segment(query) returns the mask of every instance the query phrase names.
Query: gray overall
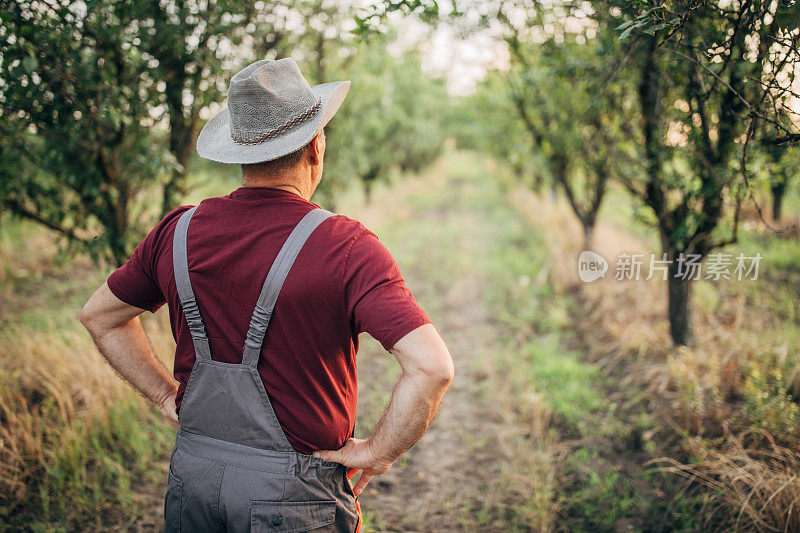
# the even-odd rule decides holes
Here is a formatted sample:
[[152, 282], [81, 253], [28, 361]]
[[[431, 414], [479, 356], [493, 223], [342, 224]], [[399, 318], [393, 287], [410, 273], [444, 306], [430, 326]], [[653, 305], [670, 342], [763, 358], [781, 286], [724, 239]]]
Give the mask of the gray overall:
[[343, 465], [295, 451], [287, 439], [275, 414], [257, 369], [261, 348], [279, 292], [294, 261], [309, 235], [333, 213], [318, 209], [309, 212], [292, 231], [269, 271], [254, 311], [246, 337], [241, 365], [212, 360], [203, 321], [190, 283], [186, 247], [189, 221], [197, 207], [184, 213], [178, 221], [173, 240], [173, 262], [178, 295], [192, 336], [196, 358], [183, 398], [179, 416], [180, 424], [170, 462], [168, 485], [165, 501], [165, 528], [166, 532], [243, 531], [297, 532], [304, 531], [353, 532], [361, 524], [354, 496]]

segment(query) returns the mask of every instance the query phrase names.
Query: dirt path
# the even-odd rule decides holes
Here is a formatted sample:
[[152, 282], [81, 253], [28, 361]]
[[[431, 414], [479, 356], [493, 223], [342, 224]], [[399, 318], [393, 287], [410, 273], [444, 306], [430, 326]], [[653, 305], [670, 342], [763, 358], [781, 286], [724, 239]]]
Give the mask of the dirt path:
[[[423, 439], [405, 455], [402, 461], [386, 475], [376, 479], [362, 498], [364, 507], [374, 516], [374, 527], [387, 530], [422, 531], [456, 529], [471, 518], [463, 515], [479, 495], [481, 475], [475, 468], [477, 462], [470, 449], [471, 436], [489, 429], [481, 426], [479, 387], [475, 387], [474, 359], [480, 356], [481, 344], [491, 343], [491, 333], [486, 326], [486, 310], [480, 297], [480, 280], [475, 272], [454, 272], [436, 267], [442, 262], [436, 251], [445, 250], [462, 255], [459, 259], [469, 264], [469, 255], [476, 253], [476, 243], [468, 238], [479, 217], [460, 216], [462, 233], [453, 241], [442, 230], [425, 234], [432, 254], [417, 258], [404, 271], [406, 278], [451, 349], [456, 365], [455, 379], [441, 406], [437, 419]], [[440, 206], [433, 206], [431, 211], [415, 213], [417, 219], [459, 216], [459, 206], [450, 206], [439, 212]], [[360, 367], [360, 381], [365, 384], [381, 365], [372, 365], [368, 361]], [[376, 387], [362, 385], [363, 394], [377, 394]], [[407, 227], [408, 232], [417, 232], [423, 228]], [[385, 386], [389, 384], [385, 379], [379, 381]], [[370, 349], [369, 356], [377, 355]], [[449, 281], [443, 277], [453, 275]], [[386, 358], [384, 353], [376, 357]]]
[[[549, 454], [537, 454], [538, 444], [529, 441], [531, 428], [521, 426], [506, 398], [496, 400], [494, 394], [506, 377], [496, 369], [496, 356], [504, 350], [502, 337], [508, 333], [493, 319], [490, 298], [492, 273], [486, 258], [496, 256], [498, 249], [514, 246], [509, 233], [494, 218], [511, 210], [497, 184], [486, 179], [486, 173], [465, 178], [448, 174], [449, 166], [439, 174], [436, 169], [427, 174], [425, 183], [411, 183], [376, 196], [373, 208], [353, 214], [374, 230], [397, 258], [408, 284], [450, 347], [455, 362], [456, 376], [436, 419], [426, 435], [386, 474], [372, 481], [361, 498], [369, 529], [391, 531], [506, 531], [520, 527], [517, 508], [528, 505], [532, 490], [548, 501], [548, 479], [544, 486], [530, 487], [538, 480], [525, 474], [531, 463], [550, 460]], [[363, 345], [359, 357], [359, 418], [356, 434], [367, 436], [383, 404], [397, 375], [396, 364], [379, 347], [371, 343]], [[400, 206], [390, 213], [382, 212], [379, 206]]]

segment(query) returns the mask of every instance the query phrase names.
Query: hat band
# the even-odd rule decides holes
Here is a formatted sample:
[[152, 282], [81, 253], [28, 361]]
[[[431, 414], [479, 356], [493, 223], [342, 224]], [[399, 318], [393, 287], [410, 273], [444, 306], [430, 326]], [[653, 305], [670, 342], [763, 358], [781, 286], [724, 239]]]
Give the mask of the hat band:
[[237, 135], [231, 130], [232, 140], [236, 143], [242, 145], [252, 145], [261, 143], [269, 140], [295, 126], [305, 121], [315, 114], [321, 108], [322, 102], [318, 97], [316, 102], [312, 107], [305, 111], [294, 116], [284, 123], [271, 130], [264, 132], [248, 132], [244, 135]]

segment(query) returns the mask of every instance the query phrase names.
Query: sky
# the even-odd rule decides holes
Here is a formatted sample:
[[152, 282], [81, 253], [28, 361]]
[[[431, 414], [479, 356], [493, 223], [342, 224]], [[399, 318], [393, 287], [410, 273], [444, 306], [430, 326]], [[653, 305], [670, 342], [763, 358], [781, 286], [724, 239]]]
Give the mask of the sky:
[[398, 29], [398, 48], [417, 46], [422, 53], [422, 67], [428, 73], [434, 76], [447, 78], [449, 94], [461, 96], [473, 93], [477, 83], [485, 77], [488, 68], [507, 68], [509, 60], [506, 45], [488, 30], [465, 29], [452, 22], [440, 22], [435, 29], [413, 17], [403, 16], [390, 17], [389, 23]]
[[474, 91], [477, 82], [484, 78], [488, 68], [505, 68], [508, 63], [508, 54], [504, 45], [485, 32], [472, 35], [465, 39], [458, 37], [453, 27], [448, 25], [443, 25], [433, 31], [429, 39], [421, 44], [420, 48], [423, 52], [423, 68], [431, 74], [445, 76], [448, 81], [448, 91], [454, 95], [467, 95]]

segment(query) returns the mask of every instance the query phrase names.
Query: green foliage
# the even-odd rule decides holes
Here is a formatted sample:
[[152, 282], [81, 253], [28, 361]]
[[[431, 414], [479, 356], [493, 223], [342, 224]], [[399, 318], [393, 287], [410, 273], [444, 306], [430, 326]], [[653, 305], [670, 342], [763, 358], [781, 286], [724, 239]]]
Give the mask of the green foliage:
[[511, 164], [516, 174], [539, 190], [546, 179], [564, 192], [571, 208], [585, 229], [587, 246], [591, 246], [591, 234], [610, 179], [636, 173], [635, 139], [630, 133], [629, 125], [633, 115], [635, 101], [632, 97], [632, 77], [619, 68], [617, 57], [623, 49], [608, 27], [590, 31], [586, 25], [570, 32], [554, 24], [558, 16], [567, 16], [570, 11], [549, 10], [537, 5], [535, 9], [522, 10], [513, 2], [499, 2], [497, 17], [510, 53], [510, 69], [492, 73], [470, 102], [477, 109], [487, 100], [494, 109], [496, 134], [490, 136], [491, 152]]
[[[96, 255], [105, 253], [117, 262], [124, 259], [136, 233], [131, 231], [131, 203], [137, 191], [153, 183], [170, 163], [165, 150], [153, 141], [150, 99], [156, 88], [140, 74], [147, 69], [148, 60], [130, 44], [138, 34], [130, 5], [118, 7], [99, 2], [87, 2], [84, 10], [67, 7], [52, 9], [42, 3], [16, 2], [2, 10], [3, 28], [0, 32], [0, 89], [2, 96], [0, 100], [0, 197], [7, 208], [20, 215], [41, 222], [65, 235], [74, 243], [81, 243]], [[102, 228], [93, 238], [85, 232]]]
[[649, 2], [638, 0], [634, 2], [630, 2], [631, 7], [635, 6], [640, 9], [633, 18], [624, 22], [615, 28], [620, 32], [619, 39], [625, 39], [640, 32], [644, 34], [653, 36], [657, 32], [666, 28], [676, 28], [681, 22], [681, 18], [672, 16], [664, 5], [653, 5]]
[[745, 400], [745, 408], [744, 415], [751, 424], [766, 431], [779, 439], [793, 442], [798, 435], [800, 419], [800, 406], [788, 392], [788, 388], [779, 369], [765, 371], [755, 367], [746, 380], [744, 388]]
[[[200, 109], [223, 96], [226, 81], [223, 75], [247, 57], [230, 60], [245, 33], [245, 21], [262, 34], [269, 34], [265, 26], [274, 23], [255, 12], [255, 1], [224, 0], [205, 13], [202, 2], [157, 3], [142, 0], [105, 2], [94, 0], [83, 3], [21, 1], [3, 5], [0, 35], [0, 201], [9, 211], [48, 226], [97, 257], [121, 263], [141, 236], [145, 220], [174, 207], [182, 186], [198, 129]], [[163, 195], [159, 211], [139, 204], [141, 194], [155, 188]]]
[[[672, 258], [682, 252], [706, 255], [710, 250], [737, 241], [740, 208], [747, 195], [747, 176], [752, 180], [759, 169], [770, 183], [778, 212], [789, 174], [781, 162], [787, 146], [771, 144], [770, 139], [791, 130], [790, 111], [784, 106], [791, 93], [780, 77], [800, 61], [795, 47], [769, 53], [771, 43], [792, 39], [785, 31], [782, 11], [790, 2], [759, 2], [731, 5], [729, 9], [715, 3], [667, 2], [656, 4], [638, 1], [597, 3], [615, 11], [619, 17], [608, 17], [608, 24], [616, 27], [623, 39], [635, 35], [628, 46], [637, 56], [638, 88], [645, 144], [642, 155], [648, 171], [639, 177], [633, 176], [624, 183], [653, 211], [665, 252]], [[670, 317], [679, 315], [687, 312], [671, 308]]]
[[595, 449], [583, 447], [576, 450], [568, 456], [566, 468], [567, 474], [575, 476], [580, 480], [575, 489], [564, 503], [566, 513], [574, 523], [579, 523], [588, 530], [597, 531], [613, 531], [620, 521], [641, 511], [636, 508], [646, 506], [648, 502], [644, 499], [638, 497], [637, 491], [631, 480], [624, 477], [613, 469], [601, 469], [597, 467], [603, 462]]
[[326, 169], [321, 192], [330, 197], [338, 184], [351, 177], [361, 180], [368, 194], [378, 180], [387, 180], [392, 169], [417, 172], [436, 158], [443, 147], [444, 135], [440, 126], [439, 112], [448, 102], [443, 80], [435, 80], [422, 71], [418, 52], [410, 49], [395, 57], [387, 49], [393, 41], [386, 38], [361, 43], [355, 55], [340, 76], [353, 81], [349, 93], [335, 120], [331, 122], [329, 149], [326, 154]]
[[367, 7], [353, 16], [357, 26], [351, 31], [356, 35], [368, 39], [386, 30], [384, 23], [389, 15], [395, 13], [406, 15], [415, 14], [422, 20], [429, 23], [433, 23], [439, 18], [439, 6], [437, 0], [383, 0], [379, 2], [369, 3]]
[[477, 150], [491, 155], [511, 168], [517, 180], [536, 189], [540, 188], [544, 181], [546, 160], [540, 152], [533, 149], [532, 141], [522, 122], [517, 114], [517, 110], [509, 97], [507, 80], [505, 74], [497, 71], [489, 71], [486, 78], [478, 86], [474, 94], [458, 98], [448, 111], [444, 118], [447, 135], [455, 140], [459, 148]]

